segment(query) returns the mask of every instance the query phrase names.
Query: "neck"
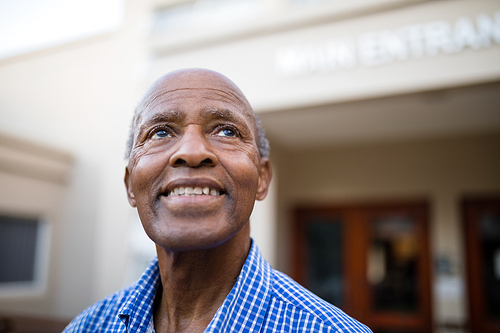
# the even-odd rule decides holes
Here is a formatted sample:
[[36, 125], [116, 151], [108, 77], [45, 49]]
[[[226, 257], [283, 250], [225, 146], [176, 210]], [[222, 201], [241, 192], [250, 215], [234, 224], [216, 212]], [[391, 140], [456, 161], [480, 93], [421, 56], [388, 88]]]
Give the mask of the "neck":
[[248, 254], [250, 246], [249, 228], [247, 224], [239, 233], [224, 243], [211, 249], [180, 252], [170, 252], [157, 245], [161, 282], [155, 301], [154, 322], [156, 332], [203, 332], [234, 285]]

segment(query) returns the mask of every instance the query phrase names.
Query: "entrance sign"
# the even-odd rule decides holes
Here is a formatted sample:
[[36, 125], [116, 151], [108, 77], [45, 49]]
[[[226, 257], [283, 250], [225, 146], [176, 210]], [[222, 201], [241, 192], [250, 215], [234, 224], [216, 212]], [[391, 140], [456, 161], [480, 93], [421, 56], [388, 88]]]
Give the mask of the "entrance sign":
[[357, 38], [349, 37], [317, 43], [303, 43], [284, 48], [278, 51], [275, 58], [275, 67], [278, 72], [290, 77], [352, 69], [360, 66], [365, 67], [377, 66], [395, 62], [436, 56], [440, 54], [456, 54], [467, 48], [475, 50], [488, 48], [495, 44], [500, 45], [500, 11], [496, 11], [493, 15], [481, 14], [474, 19], [462, 17], [452, 23], [445, 21], [436, 21], [406, 26], [392, 30], [373, 31], [361, 34]]

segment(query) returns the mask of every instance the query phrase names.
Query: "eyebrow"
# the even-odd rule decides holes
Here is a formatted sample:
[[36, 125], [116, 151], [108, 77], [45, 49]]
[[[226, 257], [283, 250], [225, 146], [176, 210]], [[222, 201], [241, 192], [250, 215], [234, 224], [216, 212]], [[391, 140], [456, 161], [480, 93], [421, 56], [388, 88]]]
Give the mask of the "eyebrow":
[[228, 121], [241, 123], [243, 121], [242, 117], [237, 116], [235, 112], [231, 111], [230, 109], [208, 108], [205, 109], [201, 111], [203, 112], [202, 116], [203, 118], [208, 119], [220, 119]]
[[173, 122], [180, 121], [186, 117], [184, 113], [177, 109], [167, 109], [159, 112], [151, 116], [145, 123], [149, 123], [168, 122]]
[[181, 121], [187, 116], [179, 110], [175, 109], [167, 109], [159, 112], [149, 117], [144, 121], [138, 124], [137, 131], [138, 135], [140, 135], [144, 129], [148, 128], [155, 124], [162, 123], [171, 123]]

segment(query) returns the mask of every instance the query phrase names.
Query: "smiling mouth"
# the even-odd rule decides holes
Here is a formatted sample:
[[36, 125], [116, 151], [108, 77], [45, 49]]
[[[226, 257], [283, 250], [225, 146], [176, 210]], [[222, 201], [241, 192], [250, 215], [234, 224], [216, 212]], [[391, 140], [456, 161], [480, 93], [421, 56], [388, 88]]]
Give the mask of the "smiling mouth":
[[225, 193], [216, 189], [212, 189], [208, 187], [176, 187], [168, 193], [168, 197], [179, 196], [219, 196]]

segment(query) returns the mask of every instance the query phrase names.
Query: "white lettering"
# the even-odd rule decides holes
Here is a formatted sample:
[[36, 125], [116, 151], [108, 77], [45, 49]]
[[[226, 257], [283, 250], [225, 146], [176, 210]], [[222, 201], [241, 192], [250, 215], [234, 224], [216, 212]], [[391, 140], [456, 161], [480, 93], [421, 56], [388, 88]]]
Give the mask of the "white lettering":
[[301, 74], [305, 70], [300, 59], [300, 47], [293, 47], [288, 49], [279, 51], [276, 56], [276, 68], [288, 76], [296, 76]]
[[351, 69], [358, 65], [370, 67], [377, 66], [397, 61], [404, 61], [410, 58], [418, 59], [424, 56], [436, 56], [442, 53], [450, 54], [459, 52], [467, 48], [477, 50], [488, 47], [495, 43], [500, 45], [500, 11], [496, 11], [492, 17], [485, 14], [477, 15], [476, 22], [466, 17], [459, 18], [454, 24], [444, 21], [435, 21], [422, 24], [412, 25], [393, 30], [374, 31], [361, 34], [357, 40], [349, 37], [337, 40], [332, 40], [321, 43], [292, 46], [278, 51], [276, 55], [276, 69], [288, 76], [297, 76], [317, 72], [328, 72]]
[[406, 36], [409, 47], [409, 52], [413, 58], [420, 58], [424, 55], [423, 34], [422, 29], [422, 25], [415, 25], [411, 26], [408, 26], [401, 29], [401, 33], [405, 34]]
[[457, 50], [462, 50], [466, 46], [470, 47], [474, 49], [479, 49], [481, 46], [481, 40], [475, 30], [474, 24], [470, 19], [466, 18], [460, 18], [455, 25], [455, 34], [454, 39], [457, 46]]
[[335, 69], [335, 68], [346, 69], [353, 68], [356, 64], [356, 49], [354, 41], [346, 38], [346, 39], [339, 41], [334, 41], [327, 44], [325, 50], [330, 68]]
[[408, 48], [406, 38], [403, 31], [394, 32], [387, 30], [386, 31], [368, 33], [361, 36], [359, 40], [359, 58], [361, 63], [367, 66], [373, 66], [391, 62], [395, 60], [406, 60], [408, 57]]
[[305, 54], [307, 65], [306, 65], [310, 72], [315, 72], [325, 68], [326, 62], [325, 56], [324, 52], [322, 52], [321, 48], [311, 46], [307, 51]]
[[382, 47], [384, 54], [385, 59], [387, 62], [391, 62], [394, 60], [406, 60], [408, 57], [408, 53], [407, 38], [402, 31], [393, 32], [386, 30], [388, 31], [383, 31], [380, 35], [380, 43]]
[[493, 20], [488, 16], [484, 14], [480, 14], [477, 19], [477, 23], [478, 31], [480, 42], [482, 47], [486, 47], [490, 46], [492, 42], [500, 44], [500, 10], [494, 14], [494, 18]]
[[372, 32], [362, 35], [359, 39], [358, 45], [359, 51], [358, 49], [360, 63], [366, 66], [373, 66], [378, 65], [382, 63], [381, 58], [381, 49], [378, 41], [376, 32]]
[[456, 48], [451, 37], [451, 26], [448, 22], [442, 21], [436, 21], [424, 25], [424, 37], [425, 41], [426, 51], [428, 55], [433, 56], [437, 55], [441, 51], [447, 53], [452, 53], [456, 51]]

